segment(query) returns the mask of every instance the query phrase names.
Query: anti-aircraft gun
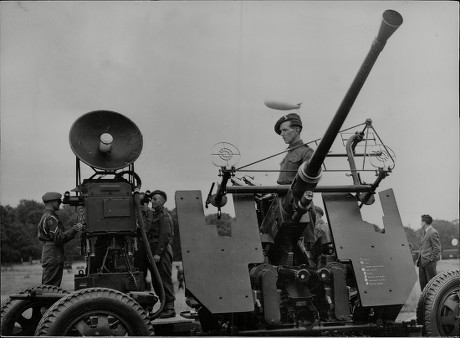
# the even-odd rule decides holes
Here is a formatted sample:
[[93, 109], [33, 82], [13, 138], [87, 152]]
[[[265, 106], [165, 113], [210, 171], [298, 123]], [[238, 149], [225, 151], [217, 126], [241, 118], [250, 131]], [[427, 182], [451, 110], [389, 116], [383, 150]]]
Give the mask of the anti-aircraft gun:
[[[94, 336], [123, 335], [151, 335], [155, 332], [164, 335], [206, 334], [215, 335], [346, 335], [397, 336], [419, 334], [423, 325], [423, 333], [436, 336], [459, 336], [459, 271], [442, 273], [432, 279], [423, 292], [417, 307], [417, 320], [395, 321], [416, 280], [411, 254], [393, 192], [389, 189], [378, 193], [383, 212], [384, 232], [363, 220], [360, 207], [375, 203], [375, 194], [380, 182], [390, 174], [392, 166], [378, 168], [376, 180], [371, 185], [362, 181], [355, 162], [358, 156], [393, 159], [392, 151], [382, 143], [383, 148], [369, 155], [356, 153], [357, 144], [368, 141], [367, 133], [373, 128], [370, 119], [364, 123], [364, 128], [346, 139], [346, 154], [333, 154], [329, 152], [358, 94], [386, 41], [402, 23], [402, 18], [396, 11], [384, 11], [381, 28], [358, 73], [322, 139], [314, 141], [316, 149], [311, 160], [301, 165], [291, 186], [259, 186], [248, 177], [239, 180], [235, 175], [244, 168], [234, 168], [230, 160], [240, 153], [227, 143], [215, 154], [226, 163], [220, 169], [221, 181], [215, 194], [212, 187], [204, 204], [200, 191], [177, 191], [175, 196], [186, 285], [187, 304], [194, 310], [182, 314], [186, 321], [156, 319], [164, 304], [164, 292], [147, 241], [142, 211], [141, 179], [133, 168], [142, 148], [142, 135], [136, 125], [123, 115], [110, 111], [93, 111], [82, 116], [72, 125], [69, 141], [76, 158], [76, 188], [65, 194], [64, 202], [81, 210], [79, 221], [85, 224], [80, 248], [86, 260], [86, 267], [75, 276], [75, 291], [71, 293], [54, 286], [41, 285], [10, 296], [1, 306], [1, 335], [83, 335]], [[326, 158], [346, 156], [353, 185], [319, 186]], [[219, 236], [215, 227], [206, 224], [203, 205], [217, 207], [219, 216], [228, 199], [232, 195], [236, 218], [231, 227], [231, 236]], [[315, 219], [313, 197], [314, 193], [321, 193], [332, 237], [331, 241], [311, 240]], [[135, 255], [142, 243], [146, 249], [154, 282], [159, 283], [158, 296], [148, 292]], [[94, 175], [82, 180], [81, 161], [93, 169]], [[155, 303], [158, 309], [150, 319], [146, 313]]]
[[[236, 220], [231, 224], [231, 237], [218, 236], [215, 228], [205, 224], [202, 196], [200, 191], [176, 191], [176, 203], [182, 248], [183, 261], [189, 304], [195, 308], [204, 331], [216, 334], [267, 335], [368, 334], [376, 335], [387, 334], [406, 335], [421, 329], [413, 322], [396, 325], [395, 320], [410, 294], [416, 279], [412, 258], [392, 189], [379, 193], [384, 215], [385, 232], [377, 231], [361, 218], [360, 205], [373, 203], [376, 189], [389, 172], [388, 168], [381, 168], [373, 184], [363, 184], [354, 166], [355, 145], [362, 140], [363, 131], [350, 138], [346, 148], [354, 185], [319, 186], [323, 163], [372, 67], [387, 40], [403, 22], [399, 13], [388, 9], [383, 15], [382, 24], [369, 52], [310, 161], [302, 164], [290, 186], [229, 185], [237, 170], [229, 161], [232, 152], [230, 144], [214, 154], [228, 162], [220, 168], [221, 182], [213, 195], [213, 186], [206, 201], [206, 207], [210, 204], [220, 209], [226, 204], [228, 194], [232, 194]], [[315, 218], [312, 208], [313, 193], [321, 193], [332, 236], [332, 242], [299, 242], [302, 236], [312, 237]], [[372, 122], [366, 121], [367, 128]]]

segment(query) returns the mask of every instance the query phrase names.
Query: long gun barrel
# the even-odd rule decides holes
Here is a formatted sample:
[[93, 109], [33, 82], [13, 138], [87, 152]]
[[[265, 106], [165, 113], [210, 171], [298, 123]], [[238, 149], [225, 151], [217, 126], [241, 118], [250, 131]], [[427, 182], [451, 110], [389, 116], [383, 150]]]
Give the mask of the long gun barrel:
[[393, 10], [386, 10], [383, 14], [382, 22], [377, 36], [373, 42], [370, 50], [367, 55], [336, 113], [311, 159], [308, 163], [304, 163], [299, 169], [295, 179], [291, 186], [292, 196], [299, 201], [305, 191], [311, 191], [315, 188], [319, 181], [321, 176], [321, 167], [350, 110], [380, 53], [383, 49], [388, 39], [403, 22], [402, 16], [397, 12]]

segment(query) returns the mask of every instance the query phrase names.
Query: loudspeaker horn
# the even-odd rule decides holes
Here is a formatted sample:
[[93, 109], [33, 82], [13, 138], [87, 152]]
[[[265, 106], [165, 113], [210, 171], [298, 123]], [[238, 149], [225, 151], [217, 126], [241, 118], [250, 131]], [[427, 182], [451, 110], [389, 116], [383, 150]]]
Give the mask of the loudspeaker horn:
[[69, 137], [70, 146], [75, 155], [82, 161], [91, 167], [111, 171], [126, 167], [132, 163], [137, 159], [141, 152], [143, 144], [143, 138], [141, 132], [134, 122], [125, 116], [116, 112], [105, 110], [98, 110], [84, 114], [74, 122], [70, 130]]

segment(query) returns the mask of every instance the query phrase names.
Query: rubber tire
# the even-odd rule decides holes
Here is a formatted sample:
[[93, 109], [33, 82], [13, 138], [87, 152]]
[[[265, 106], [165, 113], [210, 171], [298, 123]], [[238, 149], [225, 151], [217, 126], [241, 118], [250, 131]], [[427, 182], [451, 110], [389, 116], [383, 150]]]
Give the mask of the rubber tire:
[[[459, 307], [460, 295], [460, 270], [454, 270], [450, 271], [446, 271], [435, 276], [426, 286], [423, 291], [418, 303], [416, 312], [417, 316], [417, 323], [423, 326], [423, 333], [427, 336], [459, 336], [459, 331], [460, 321], [459, 317], [460, 311]], [[452, 319], [452, 325], [442, 324], [442, 319], [446, 319]], [[450, 306], [447, 306], [447, 300]]]
[[416, 309], [416, 320], [418, 325], [423, 325], [424, 323], [424, 309], [426, 301], [428, 290], [430, 290], [431, 286], [436, 279], [437, 278], [432, 278], [426, 285], [424, 289], [423, 289], [418, 301]]
[[[154, 331], [150, 321], [144, 310], [137, 302], [127, 295], [116, 290], [105, 288], [89, 288], [77, 291], [63, 298], [57, 302], [45, 313], [36, 330], [34, 335], [41, 336], [73, 336], [78, 335], [99, 336], [116, 335], [153, 336]], [[107, 327], [91, 327], [94, 323], [83, 320], [98, 314], [114, 317], [117, 323], [121, 324], [126, 332], [117, 331], [120, 327], [112, 328], [107, 317]], [[78, 331], [75, 326], [78, 323], [85, 332]], [[96, 324], [100, 324], [98, 319]]]
[[[3, 336], [32, 336], [34, 333], [38, 324], [44, 313], [43, 309], [48, 309], [51, 305], [55, 303], [55, 300], [49, 301], [37, 299], [31, 300], [25, 300], [8, 298], [1, 304], [1, 329], [0, 334]], [[42, 290], [43, 292], [57, 294], [67, 294], [70, 293], [56, 286], [48, 285], [40, 285], [34, 287], [25, 289], [19, 292], [19, 294], [25, 294], [34, 290]], [[23, 315], [28, 309], [32, 309], [32, 314], [30, 318], [23, 317]], [[18, 332], [14, 332], [15, 324], [19, 323], [22, 330]]]

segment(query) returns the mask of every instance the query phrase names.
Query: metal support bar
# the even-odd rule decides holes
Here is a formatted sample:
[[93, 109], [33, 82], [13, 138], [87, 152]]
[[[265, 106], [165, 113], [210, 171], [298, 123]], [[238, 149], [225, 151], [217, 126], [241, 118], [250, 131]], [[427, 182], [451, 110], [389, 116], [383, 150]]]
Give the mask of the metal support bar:
[[[237, 194], [258, 193], [276, 193], [280, 195], [286, 194], [289, 190], [290, 186], [288, 185], [280, 186], [228, 186], [226, 190], [227, 193]], [[349, 193], [358, 192], [372, 192], [372, 185], [349, 185], [347, 186], [316, 186], [313, 192], [351, 192]]]

